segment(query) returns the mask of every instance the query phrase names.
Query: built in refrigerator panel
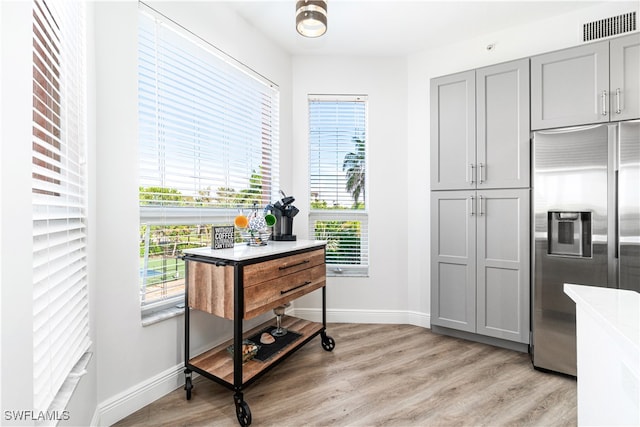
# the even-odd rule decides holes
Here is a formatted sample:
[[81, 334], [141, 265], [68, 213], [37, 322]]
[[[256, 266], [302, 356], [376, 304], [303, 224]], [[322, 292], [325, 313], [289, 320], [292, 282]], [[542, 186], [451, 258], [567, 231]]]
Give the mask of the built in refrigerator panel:
[[619, 263], [619, 288], [640, 291], [640, 121], [631, 121], [619, 123], [619, 146], [618, 153], [619, 159], [618, 182], [618, 213], [619, 243], [618, 251]]
[[539, 368], [576, 375], [575, 304], [563, 291], [564, 283], [578, 283], [595, 286], [609, 286], [608, 257], [608, 211], [610, 172], [609, 153], [613, 143], [608, 125], [593, 126], [536, 132], [533, 139], [534, 163], [533, 189], [534, 227], [533, 364]]

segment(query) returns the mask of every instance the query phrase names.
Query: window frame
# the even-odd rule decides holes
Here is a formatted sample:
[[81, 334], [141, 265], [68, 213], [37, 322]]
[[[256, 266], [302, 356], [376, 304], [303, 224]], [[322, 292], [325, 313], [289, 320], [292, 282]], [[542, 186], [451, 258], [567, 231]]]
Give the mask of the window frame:
[[[330, 277], [369, 277], [370, 250], [369, 231], [369, 216], [368, 212], [369, 200], [369, 156], [369, 131], [368, 120], [369, 104], [368, 95], [336, 94], [309, 94], [307, 100], [309, 120], [308, 138], [309, 142], [309, 191], [310, 195], [308, 231], [310, 238], [316, 237], [316, 222], [321, 221], [330, 221], [359, 222], [361, 236], [363, 233], [365, 237], [360, 239], [360, 246], [359, 251], [365, 261], [359, 264], [331, 263], [331, 254], [327, 255], [326, 274]], [[363, 199], [364, 205], [363, 209], [321, 209], [311, 208], [313, 190], [312, 181], [312, 155], [311, 120], [312, 109], [310, 105], [314, 102], [364, 102], [364, 121], [365, 185]]]

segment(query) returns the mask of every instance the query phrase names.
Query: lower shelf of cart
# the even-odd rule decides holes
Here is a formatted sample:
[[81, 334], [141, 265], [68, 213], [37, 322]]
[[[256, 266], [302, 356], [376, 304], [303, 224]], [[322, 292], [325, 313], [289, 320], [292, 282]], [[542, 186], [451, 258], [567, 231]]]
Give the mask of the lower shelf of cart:
[[[282, 323], [283, 327], [296, 332], [302, 336], [264, 362], [254, 360], [250, 360], [243, 364], [242, 368], [243, 376], [243, 383], [246, 383], [254, 377], [274, 364], [291, 352], [296, 349], [312, 337], [322, 331], [323, 327], [321, 323], [313, 322], [298, 318], [289, 316], [283, 316]], [[206, 372], [229, 384], [233, 385], [233, 359], [227, 349], [234, 341], [231, 339], [189, 360], [189, 365]], [[250, 330], [243, 334], [243, 338], [247, 338], [275, 323], [271, 321], [260, 325]]]

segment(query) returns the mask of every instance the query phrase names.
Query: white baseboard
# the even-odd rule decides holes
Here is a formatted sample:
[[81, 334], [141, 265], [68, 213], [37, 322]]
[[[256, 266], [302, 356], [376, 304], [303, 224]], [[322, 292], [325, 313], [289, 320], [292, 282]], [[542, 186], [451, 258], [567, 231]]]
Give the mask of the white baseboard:
[[[390, 310], [360, 310], [338, 309], [327, 309], [326, 314], [327, 322], [342, 323], [366, 323], [395, 324], [409, 324], [423, 327], [430, 328], [430, 315], [424, 313], [412, 311]], [[314, 308], [294, 308], [291, 312], [292, 315], [308, 320], [318, 322], [322, 322], [322, 310]]]
[[184, 365], [181, 364], [168, 369], [161, 373], [126, 390], [99, 404], [96, 409], [91, 425], [96, 427], [109, 426], [124, 418], [165, 395], [184, 385], [184, 376], [183, 378]]
[[[161, 373], [126, 390], [106, 400], [98, 405], [92, 419], [91, 426], [98, 427], [109, 426], [178, 388], [184, 387], [184, 365], [181, 364], [170, 368]], [[410, 311], [388, 310], [338, 310], [326, 310], [327, 322], [344, 323], [408, 324], [430, 328], [430, 316], [425, 313]], [[315, 309], [293, 308], [286, 313], [309, 320], [318, 322], [322, 322], [322, 309]]]

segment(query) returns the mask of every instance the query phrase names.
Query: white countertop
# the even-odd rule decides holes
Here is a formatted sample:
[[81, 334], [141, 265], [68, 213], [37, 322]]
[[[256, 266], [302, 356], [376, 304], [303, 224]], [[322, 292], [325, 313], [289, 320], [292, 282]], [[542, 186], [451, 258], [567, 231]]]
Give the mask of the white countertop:
[[577, 385], [577, 420], [579, 426], [640, 426], [640, 293], [633, 291], [564, 283], [564, 292], [576, 302]]
[[564, 292], [589, 313], [600, 320], [602, 325], [623, 345], [637, 354], [640, 350], [640, 293], [630, 290], [626, 290], [564, 283]]
[[267, 245], [263, 246], [250, 246], [245, 243], [235, 243], [233, 248], [215, 250], [209, 247], [205, 247], [192, 249], [185, 249], [182, 253], [193, 255], [235, 261], [243, 261], [251, 259], [265, 257], [293, 251], [325, 246], [327, 241], [313, 240], [297, 240], [295, 241], [268, 241]]

